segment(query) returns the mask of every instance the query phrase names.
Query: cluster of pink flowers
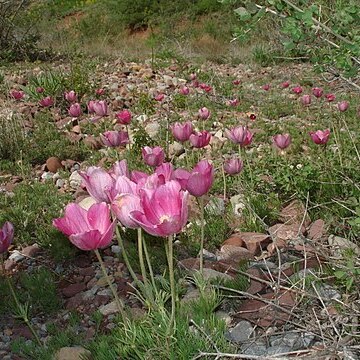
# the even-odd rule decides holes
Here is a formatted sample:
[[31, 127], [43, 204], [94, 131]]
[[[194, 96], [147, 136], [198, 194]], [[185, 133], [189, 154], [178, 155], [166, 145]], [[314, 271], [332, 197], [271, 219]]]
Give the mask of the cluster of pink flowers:
[[[188, 216], [188, 200], [189, 194], [198, 197], [202, 196], [208, 192], [213, 182], [214, 172], [213, 166], [206, 160], [201, 161], [190, 171], [183, 169], [173, 169], [172, 163], [161, 163], [152, 174], [136, 171], [129, 172], [126, 160], [116, 162], [108, 172], [99, 167], [89, 167], [86, 172], [80, 172], [83, 179], [83, 183], [89, 193], [96, 202], [87, 210], [75, 203], [67, 205], [64, 217], [53, 220], [54, 226], [64, 233], [74, 245], [84, 250], [92, 250], [105, 247], [112, 241], [116, 220], [111, 220], [110, 211], [115, 215], [117, 220], [124, 226], [130, 228], [142, 228], [147, 232], [155, 236], [165, 237], [180, 232], [187, 222]], [[155, 149], [146, 148], [143, 153], [155, 152]]]

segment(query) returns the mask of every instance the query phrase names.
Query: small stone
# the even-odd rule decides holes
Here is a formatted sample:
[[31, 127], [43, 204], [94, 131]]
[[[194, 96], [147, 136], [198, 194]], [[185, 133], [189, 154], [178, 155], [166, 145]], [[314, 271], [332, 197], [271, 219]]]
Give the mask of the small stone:
[[[304, 225], [307, 226], [309, 225], [311, 221], [302, 202], [298, 200], [293, 200], [291, 203], [281, 210], [280, 215], [280, 220], [286, 224], [297, 224], [302, 223], [304, 218]], [[305, 220], [304, 217], [304, 213], [305, 215]]]
[[41, 250], [38, 244], [34, 244], [29, 246], [28, 246], [24, 248], [21, 250], [21, 254], [22, 254], [27, 257], [33, 257], [38, 254]]
[[203, 276], [205, 281], [218, 280], [216, 279], [224, 281], [232, 280], [232, 278], [230, 275], [223, 273], [217, 271], [212, 269], [206, 268], [204, 268], [203, 271]]
[[148, 124], [147, 124], [145, 128], [146, 133], [148, 134], [151, 139], [155, 139], [159, 133], [161, 127], [159, 123], [155, 122], [153, 122]]
[[57, 157], [51, 157], [46, 160], [46, 166], [49, 172], [56, 173], [58, 170], [63, 168], [63, 166], [60, 159]]
[[181, 144], [175, 141], [169, 146], [169, 152], [170, 156], [179, 156], [185, 152], [184, 146]]
[[185, 293], [185, 294], [182, 298], [180, 302], [183, 304], [186, 304], [191, 302], [196, 301], [200, 298], [200, 291], [196, 288], [190, 288], [190, 290]]
[[111, 314], [117, 313], [119, 310], [115, 301], [112, 301], [111, 303], [104, 305], [102, 305], [99, 309], [100, 313], [105, 316], [107, 316]]
[[16, 250], [14, 250], [9, 257], [8, 260], [11, 260], [15, 262], [15, 263], [21, 261], [25, 257], [20, 251]]
[[120, 246], [116, 245], [112, 245], [111, 247], [111, 251], [115, 254], [119, 254], [121, 253], [121, 249]]
[[325, 232], [325, 223], [322, 219], [318, 219], [311, 224], [309, 229], [308, 231], [308, 235], [307, 237], [312, 240], [319, 240], [324, 236]]
[[64, 187], [65, 183], [66, 182], [62, 179], [57, 179], [56, 182], [56, 184], [55, 184], [57, 188], [61, 188]]
[[360, 248], [358, 245], [351, 241], [347, 239], [337, 236], [333, 235], [329, 235], [328, 242], [331, 247], [332, 247], [334, 252], [337, 256], [341, 257], [344, 251], [350, 249], [354, 251], [356, 255], [360, 255]]
[[327, 284], [326, 284], [319, 283], [315, 285], [319, 296], [324, 302], [329, 302], [335, 299], [336, 300], [341, 300], [342, 297], [340, 293], [335, 289], [331, 286]]
[[258, 343], [253, 343], [247, 344], [242, 346], [242, 351], [239, 353], [242, 354], [252, 356], [264, 356], [267, 352], [267, 348], [265, 344], [261, 342], [256, 342]]
[[203, 258], [204, 260], [215, 261], [217, 260], [217, 256], [211, 252], [205, 249], [203, 249]]
[[108, 279], [104, 276], [101, 277], [96, 283], [97, 286], [102, 287], [106, 286], [108, 285], [108, 281], [109, 279], [112, 284], [114, 281], [114, 280], [113, 276], [109, 275], [111, 276], [108, 276]]
[[230, 198], [230, 203], [231, 203], [234, 215], [238, 217], [242, 217], [243, 210], [246, 208], [245, 197], [242, 195], [235, 195]]
[[227, 339], [235, 343], [243, 343], [249, 340], [250, 337], [254, 330], [254, 327], [250, 322], [246, 321], [240, 321], [235, 327], [230, 330], [225, 335]]
[[224, 321], [227, 327], [231, 325], [232, 320], [231, 316], [226, 312], [221, 310], [219, 310], [215, 312], [216, 317]]
[[75, 172], [71, 173], [69, 180], [69, 184], [72, 189], [76, 189], [81, 185], [83, 180], [78, 171], [73, 171]]
[[75, 346], [77, 347], [64, 347], [58, 350], [55, 355], [55, 360], [87, 360], [91, 358], [91, 352], [88, 350], [80, 346]]
[[64, 296], [70, 298], [86, 289], [86, 287], [84, 283], [76, 283], [68, 286], [62, 290]]
[[49, 180], [53, 178], [54, 174], [55, 173], [49, 172], [45, 172], [41, 175], [41, 179], [44, 180]]
[[269, 356], [286, 353], [291, 352], [293, 349], [291, 347], [284, 345], [280, 345], [278, 346], [273, 346], [268, 348], [267, 351], [267, 355]]
[[228, 245], [223, 245], [217, 255], [220, 261], [221, 260], [230, 261], [238, 264], [241, 262], [251, 259], [253, 259], [253, 255], [245, 248], [236, 246]]
[[223, 215], [225, 211], [225, 204], [223, 199], [221, 198], [215, 197], [211, 199], [205, 207], [206, 212], [214, 215], [219, 216]]

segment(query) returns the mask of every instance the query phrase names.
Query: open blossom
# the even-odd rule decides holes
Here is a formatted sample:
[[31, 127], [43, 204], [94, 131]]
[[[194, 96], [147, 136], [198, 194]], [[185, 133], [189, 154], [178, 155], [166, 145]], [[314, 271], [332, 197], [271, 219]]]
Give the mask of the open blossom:
[[199, 109], [198, 113], [199, 117], [203, 120], [207, 120], [210, 116], [211, 115], [210, 110], [205, 107], [201, 107], [203, 108]]
[[165, 155], [164, 151], [161, 147], [157, 146], [153, 148], [146, 146], [142, 149], [142, 155], [144, 162], [148, 165], [152, 167], [156, 167], [163, 163], [165, 159]]
[[44, 98], [39, 101], [39, 104], [44, 107], [49, 107], [53, 105], [54, 103], [54, 99], [53, 101], [52, 97], [49, 96]]
[[163, 93], [160, 93], [156, 95], [155, 94], [154, 99], [159, 102], [160, 102], [164, 100], [165, 96]]
[[110, 147], [114, 147], [123, 146], [129, 143], [129, 137], [127, 132], [125, 131], [107, 131], [102, 134], [100, 134], [100, 136], [102, 143], [106, 146]]
[[301, 101], [303, 105], [307, 106], [311, 104], [311, 96], [309, 95], [304, 95], [301, 97]]
[[288, 147], [291, 143], [291, 136], [288, 134], [278, 134], [273, 137], [273, 141], [276, 146], [282, 150]]
[[172, 133], [175, 139], [180, 142], [184, 142], [188, 140], [189, 140], [190, 136], [193, 132], [193, 127], [191, 122], [189, 121], [182, 123], [176, 122], [171, 128]]
[[208, 93], [212, 91], [212, 87], [209, 85], [205, 83], [201, 83], [200, 85], [199, 83], [199, 87], [203, 90]]
[[84, 209], [79, 205], [75, 203], [69, 203], [65, 209], [65, 214], [63, 218], [58, 218], [53, 220], [53, 225], [68, 237], [71, 242], [80, 249], [85, 250], [94, 250], [105, 247], [109, 245], [113, 237], [116, 222], [111, 222], [110, 215], [110, 210], [108, 205], [104, 203], [98, 203], [94, 204], [87, 210]]
[[338, 103], [337, 106], [339, 110], [339, 111], [344, 112], [348, 109], [349, 105], [349, 102], [347, 101], [342, 101]]
[[91, 114], [95, 113], [94, 107], [95, 101], [96, 100], [90, 100], [87, 104], [88, 113]]
[[289, 87], [290, 86], [290, 82], [288, 81], [283, 82], [281, 83], [281, 87], [284, 89]]
[[297, 86], [293, 88], [292, 87], [292, 92], [296, 94], [299, 94], [303, 92], [303, 90], [301, 86]]
[[213, 165], [206, 160], [202, 160], [196, 165], [190, 173], [188, 180], [187, 178], [186, 188], [192, 196], [200, 197], [205, 194], [209, 191], [213, 183], [214, 179], [214, 170]]
[[139, 227], [138, 223], [134, 221], [130, 215], [134, 211], [140, 211], [141, 209], [140, 200], [140, 196], [130, 193], [120, 193], [114, 200], [111, 205], [111, 208], [117, 218], [121, 223], [125, 227], [134, 229]]
[[183, 95], [188, 95], [190, 93], [190, 89], [186, 86], [182, 86], [179, 90], [179, 93]]
[[243, 168], [243, 163], [241, 159], [237, 158], [233, 158], [225, 161], [223, 165], [225, 173], [229, 174], [230, 175], [235, 175], [241, 172]]
[[315, 144], [322, 145], [327, 143], [329, 139], [330, 133], [330, 129], [327, 129], [323, 131], [322, 130], [318, 130], [315, 132], [311, 132], [309, 133], [312, 140]]
[[81, 107], [79, 103], [75, 103], [71, 105], [68, 111], [69, 115], [73, 117], [79, 117], [81, 114]]
[[14, 227], [12, 223], [8, 221], [4, 223], [4, 224], [0, 230], [0, 254], [6, 252], [10, 245], [13, 239], [14, 235]]
[[108, 174], [112, 176], [115, 180], [116, 179], [120, 176], [125, 176], [129, 178], [130, 175], [126, 159], [122, 159], [124, 160], [116, 161], [113, 165], [110, 169], [109, 168]]
[[99, 101], [94, 101], [92, 104], [92, 109], [95, 114], [100, 117], [107, 116], [108, 111], [108, 107], [106, 101], [101, 100]]
[[232, 141], [233, 142], [238, 144], [242, 147], [244, 147], [252, 143], [253, 134], [244, 126], [239, 126], [230, 130], [226, 129], [225, 132], [226, 137]]
[[75, 92], [75, 91], [72, 90], [68, 92], [65, 92], [64, 96], [67, 101], [70, 102], [76, 102], [77, 100], [77, 96]]
[[239, 100], [235, 98], [236, 99], [231, 99], [228, 101], [228, 105], [231, 106], [235, 107], [235, 106], [239, 105], [240, 101]]
[[313, 95], [318, 98], [320, 98], [323, 94], [323, 89], [318, 87], [314, 87], [312, 90]]
[[336, 98], [335, 94], [329, 93], [330, 94], [326, 94], [325, 96], [328, 102], [332, 102], [336, 100]]
[[15, 90], [15, 89], [10, 91], [10, 95], [13, 99], [18, 100], [20, 100], [24, 98], [25, 94], [23, 91]]
[[180, 184], [176, 181], [172, 180], [160, 186], [151, 191], [140, 190], [140, 203], [141, 209], [132, 211], [129, 216], [148, 233], [155, 236], [166, 237], [180, 232], [186, 224], [188, 216], [188, 192], [182, 190]]
[[198, 148], [202, 148], [208, 145], [211, 139], [211, 134], [205, 130], [198, 132], [196, 132], [190, 135], [189, 140], [193, 147]]

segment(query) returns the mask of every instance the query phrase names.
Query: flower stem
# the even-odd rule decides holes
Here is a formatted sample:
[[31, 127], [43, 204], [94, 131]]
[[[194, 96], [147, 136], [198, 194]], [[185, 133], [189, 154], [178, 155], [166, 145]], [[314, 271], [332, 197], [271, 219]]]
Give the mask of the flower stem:
[[204, 216], [204, 199], [202, 195], [199, 199], [200, 208], [201, 222], [201, 234], [200, 253], [200, 270], [201, 276], [203, 273], [203, 258], [204, 240], [204, 229], [205, 225]]
[[142, 284], [141, 283], [138, 279], [133, 269], [132, 268], [127, 255], [123, 241], [118, 226], [116, 226], [116, 233], [119, 246], [121, 249], [121, 254], [127, 268], [133, 280], [138, 288], [142, 288]]
[[147, 247], [146, 242], [144, 237], [142, 237], [143, 242], [143, 246], [145, 257], [149, 271], [151, 282], [153, 287], [156, 294], [156, 295], [158, 294], [155, 281], [154, 275], [151, 263], [149, 254], [147, 250]]
[[225, 202], [226, 200], [226, 178], [225, 174], [224, 165], [222, 167], [223, 184], [223, 196]]
[[175, 280], [174, 278], [173, 257], [173, 235], [169, 235], [168, 238], [168, 243], [167, 245], [168, 249], [167, 253], [168, 257], [169, 275], [171, 292], [171, 314], [169, 332], [171, 335], [174, 329], [175, 321], [176, 298]]
[[115, 289], [108, 275], [104, 264], [98, 249], [95, 249], [94, 251], [100, 264], [101, 268], [102, 271], [105, 277], [109, 287], [113, 295], [119, 311], [124, 321], [127, 317], [126, 314], [124, 310], [124, 305], [120, 298], [119, 298]]
[[142, 229], [140, 228], [137, 229], [138, 241], [138, 252], [140, 267], [143, 280], [146, 285], [148, 283], [144, 261], [142, 234]]

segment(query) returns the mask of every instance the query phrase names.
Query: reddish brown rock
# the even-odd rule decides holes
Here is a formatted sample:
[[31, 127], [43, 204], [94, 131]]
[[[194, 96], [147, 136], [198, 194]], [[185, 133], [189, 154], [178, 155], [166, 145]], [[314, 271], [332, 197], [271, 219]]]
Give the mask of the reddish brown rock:
[[78, 271], [80, 275], [85, 276], [93, 276], [95, 273], [95, 271], [93, 267], [91, 265], [90, 267], [80, 268]]
[[46, 166], [49, 172], [56, 173], [58, 170], [63, 168], [63, 166], [61, 163], [60, 159], [57, 157], [49, 157], [46, 162]]
[[244, 242], [241, 238], [241, 237], [235, 234], [236, 235], [231, 236], [231, 237], [224, 241], [222, 245], [229, 245], [241, 247], [245, 246]]
[[304, 226], [302, 224], [302, 226], [298, 223], [294, 223], [292, 224], [276, 224], [272, 226], [268, 229], [269, 233], [274, 241], [277, 242], [278, 240], [282, 240], [286, 242], [290, 240], [296, 239], [300, 234], [304, 234], [306, 230]]
[[293, 200], [291, 203], [281, 210], [280, 215], [280, 220], [285, 223], [288, 224], [298, 224], [302, 223], [304, 218], [304, 214], [306, 214], [305, 217], [304, 224], [306, 228], [309, 224], [310, 224], [311, 220], [307, 213], [305, 208], [301, 201], [297, 200]]
[[64, 296], [70, 298], [86, 289], [86, 287], [84, 283], [75, 283], [68, 286], [62, 290]]
[[91, 135], [87, 135], [83, 140], [84, 143], [89, 147], [96, 150], [96, 149], [100, 149], [102, 146], [101, 142], [97, 139]]
[[66, 303], [65, 308], [68, 310], [72, 310], [76, 309], [81, 305], [83, 304], [83, 294], [81, 293], [79, 293], [69, 299]]
[[325, 223], [322, 219], [318, 219], [311, 224], [308, 231], [308, 238], [315, 241], [319, 240], [324, 237], [325, 233]]
[[267, 246], [267, 251], [268, 249], [269, 254], [271, 254], [275, 253], [277, 249], [282, 250], [280, 249], [286, 248], [287, 244], [288, 243], [284, 240], [282, 239], [277, 239], [276, 241], [271, 243]]
[[245, 248], [237, 246], [229, 245], [223, 245], [217, 255], [221, 260], [225, 260], [233, 262], [238, 264], [245, 260], [248, 260], [253, 259], [253, 255], [250, 251]]
[[266, 247], [270, 241], [270, 239], [269, 235], [260, 233], [250, 232], [243, 232], [232, 235], [228, 240], [234, 243], [243, 244], [240, 246], [245, 246], [249, 252], [253, 255], [257, 255], [262, 251], [260, 250], [266, 249]]
[[35, 244], [28, 246], [22, 249], [21, 252], [24, 255], [28, 257], [32, 257], [36, 256], [40, 251], [41, 253], [41, 249], [38, 244]]
[[[254, 278], [250, 278], [250, 284], [248, 289], [247, 290], [248, 293], [253, 295], [261, 292], [264, 291], [267, 286], [264, 282], [259, 281]], [[254, 277], [264, 280], [264, 278], [263, 274], [261, 270], [256, 268], [251, 268], [246, 271], [246, 272]]]

